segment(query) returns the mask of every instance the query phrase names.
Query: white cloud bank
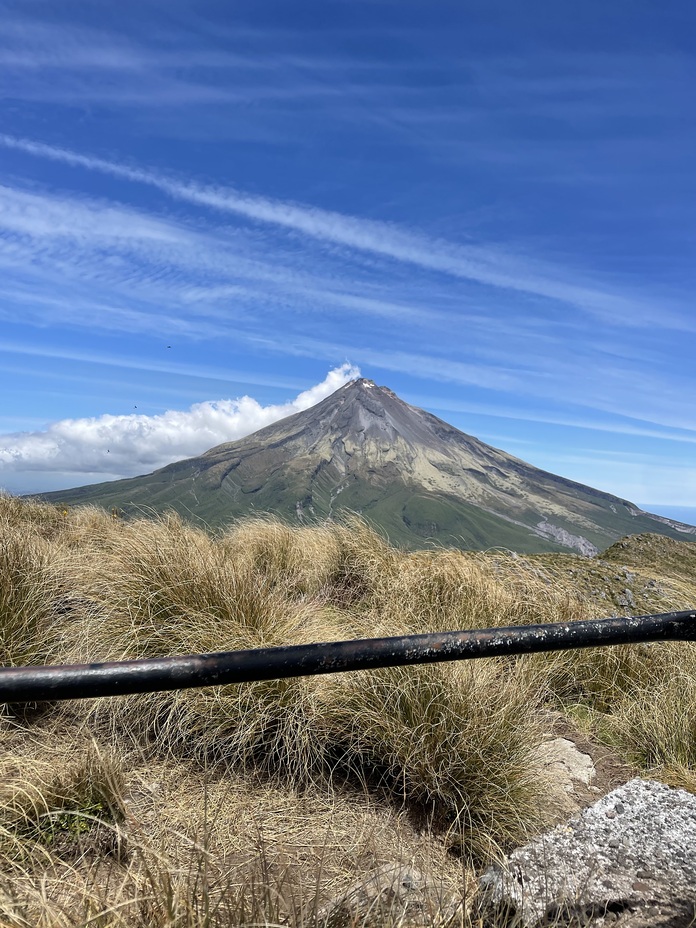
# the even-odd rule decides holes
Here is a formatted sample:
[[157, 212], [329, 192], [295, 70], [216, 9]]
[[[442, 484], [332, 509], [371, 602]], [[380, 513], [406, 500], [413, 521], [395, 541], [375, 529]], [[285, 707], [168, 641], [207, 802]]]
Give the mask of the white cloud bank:
[[0, 473], [33, 471], [118, 476], [131, 476], [155, 469], [174, 461], [199, 454], [220, 443], [236, 440], [285, 417], [309, 408], [327, 397], [351, 380], [360, 376], [359, 368], [347, 363], [330, 371], [324, 380], [286, 403], [264, 406], [250, 396], [197, 403], [187, 410], [169, 410], [160, 415], [104, 415], [99, 417], [61, 420], [50, 425], [45, 431], [24, 432], [0, 435]]

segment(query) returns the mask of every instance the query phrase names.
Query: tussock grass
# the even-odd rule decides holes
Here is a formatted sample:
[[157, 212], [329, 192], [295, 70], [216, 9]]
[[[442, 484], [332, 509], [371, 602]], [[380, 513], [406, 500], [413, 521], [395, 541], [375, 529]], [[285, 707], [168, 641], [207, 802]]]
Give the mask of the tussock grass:
[[546, 575], [530, 561], [518, 557], [508, 558], [495, 554], [486, 559], [479, 555], [450, 550], [402, 555], [392, 570], [380, 574], [374, 604], [375, 620], [391, 622], [397, 627], [407, 627], [420, 631], [437, 631], [475, 628], [498, 627], [578, 620], [587, 617], [587, 610], [563, 586], [554, 586]]
[[0, 491], [0, 525], [3, 533], [14, 530], [29, 531], [47, 538], [55, 538], [61, 534], [65, 527], [68, 510], [32, 500], [17, 498]]
[[664, 648], [659, 659], [655, 658], [650, 676], [621, 699], [613, 718], [613, 732], [618, 744], [633, 763], [671, 784], [683, 786], [696, 792], [696, 645], [685, 644], [681, 646], [669, 645]]
[[33, 859], [57, 857], [63, 859], [81, 857], [86, 842], [98, 839], [102, 855], [120, 855], [123, 850], [118, 824], [123, 821], [125, 812], [122, 798], [123, 772], [111, 751], [97, 746], [95, 742], [67, 742], [63, 735], [58, 744], [43, 744], [30, 740], [17, 751], [6, 745], [0, 757], [0, 858], [6, 867], [20, 868]]
[[[696, 788], [696, 645], [662, 644], [581, 650], [526, 657], [399, 668], [101, 700], [53, 707], [42, 717], [0, 720], [0, 869], [14, 874], [0, 889], [0, 924], [165, 925], [309, 924], [329, 894], [341, 891], [360, 868], [418, 858], [428, 841], [452, 887], [470, 879], [464, 861], [479, 863], [542, 827], [554, 808], [554, 786], [544, 780], [535, 751], [558, 711], [612, 746], [618, 757], [680, 785]], [[229, 650], [430, 631], [571, 621], [598, 616], [596, 599], [586, 596], [588, 584], [615, 582], [667, 610], [696, 602], [688, 568], [677, 570], [680, 549], [670, 545], [665, 558], [672, 575], [661, 577], [655, 544], [630, 541], [631, 571], [616, 566], [616, 551], [606, 561], [438, 551], [404, 554], [392, 548], [357, 516], [342, 523], [291, 528], [271, 519], [247, 519], [214, 536], [171, 516], [123, 521], [94, 508], [63, 510], [1, 497], [0, 510], [0, 661], [6, 665], [89, 661]], [[167, 781], [167, 799], [157, 803], [147, 778]], [[390, 833], [373, 853], [358, 836]]]
[[460, 664], [392, 668], [346, 675], [336, 687], [330, 721], [335, 740], [344, 745], [342, 760], [358, 776], [372, 777], [370, 785], [380, 788], [397, 801], [401, 800], [439, 831], [448, 831], [452, 848], [464, 845], [463, 851], [483, 858], [493, 844], [508, 844], [523, 838], [531, 815], [539, 821], [543, 787], [530, 760], [530, 750], [541, 738], [540, 696], [534, 680], [525, 679], [523, 672], [508, 672], [494, 661], [478, 667]]
[[298, 602], [285, 594], [274, 578], [268, 578], [264, 571], [229, 555], [226, 547], [173, 515], [157, 521], [141, 520], [130, 523], [113, 536], [95, 560], [88, 556], [74, 563], [73, 582], [95, 609], [93, 621], [101, 633], [81, 616], [82, 636], [76, 639], [86, 658], [99, 647], [103, 656], [160, 656], [168, 654], [234, 649], [279, 644], [289, 638], [322, 628], [322, 622], [312, 617], [319, 614], [318, 604], [308, 599]]
[[[31, 733], [14, 730], [8, 741], [15, 764], [22, 769], [24, 790], [31, 791], [32, 803], [3, 801], [6, 823], [19, 822], [11, 857], [0, 847], [0, 923], [19, 926], [54, 925], [84, 928], [89, 924], [165, 928], [281, 924], [297, 926], [313, 924], [322, 907], [354, 881], [357, 874], [394, 861], [438, 873], [443, 892], [455, 897], [470, 880], [460, 863], [451, 859], [442, 841], [418, 834], [405, 818], [362, 795], [301, 793], [271, 784], [252, 783], [233, 775], [211, 776], [199, 768], [172, 761], [153, 761], [135, 752], [108, 755], [108, 762], [119, 774], [105, 778], [103, 768], [97, 771], [97, 779], [108, 782], [109, 798], [125, 811], [122, 823], [111, 827], [115, 834], [127, 833], [127, 844], [121, 853], [104, 853], [106, 823], [101, 822], [101, 844], [87, 831], [73, 835], [70, 854], [65, 841], [38, 840], [24, 825], [45, 819], [44, 809], [65, 808], [66, 801], [85, 806], [86, 798], [72, 786], [90, 751], [103, 756], [103, 744], [82, 749], [81, 757], [62, 758], [55, 746], [53, 729]], [[70, 746], [79, 754], [79, 737]], [[439, 924], [435, 907], [431, 924]], [[79, 821], [93, 821], [88, 814]]]
[[0, 664], [7, 666], [20, 666], [45, 662], [47, 655], [47, 640], [58, 592], [58, 578], [51, 559], [51, 546], [29, 527], [0, 525]]
[[[300, 785], [331, 781], [335, 773], [376, 783], [415, 807], [432, 810], [443, 828], [466, 822], [472, 835], [485, 820], [494, 839], [520, 834], [518, 806], [537, 797], [525, 760], [538, 734], [531, 686], [496, 663], [486, 668], [437, 667], [261, 682], [248, 685], [140, 696], [97, 703], [92, 715], [100, 722], [134, 730], [164, 751], [258, 771]], [[413, 603], [413, 592], [420, 587], [418, 575], [398, 574], [398, 557], [364, 525], [292, 531], [285, 526], [255, 520], [217, 540], [171, 516], [155, 522], [132, 523], [116, 535], [108, 559], [89, 565], [76, 562], [82, 593], [93, 606], [91, 616], [77, 619], [71, 661], [226, 650], [347, 638], [380, 633], [392, 620], [395, 634], [408, 623], [389, 617], [386, 602]], [[468, 579], [461, 606], [482, 597], [486, 580], [481, 569], [469, 564]], [[426, 601], [410, 622], [425, 631]], [[501, 598], [493, 587], [487, 608], [494, 611]], [[351, 602], [352, 612], [338, 610], [337, 602]], [[485, 782], [480, 775], [482, 763], [488, 767]], [[492, 709], [491, 689], [499, 694]]]
[[239, 522], [221, 537], [223, 551], [239, 568], [251, 571], [273, 587], [280, 587], [285, 597], [317, 596], [326, 598], [340, 607], [349, 607], [364, 600], [376, 586], [381, 575], [392, 570], [396, 560], [396, 552], [387, 545], [383, 538], [360, 519], [347, 514], [341, 523], [319, 526], [303, 526], [295, 528], [271, 519], [254, 518]]

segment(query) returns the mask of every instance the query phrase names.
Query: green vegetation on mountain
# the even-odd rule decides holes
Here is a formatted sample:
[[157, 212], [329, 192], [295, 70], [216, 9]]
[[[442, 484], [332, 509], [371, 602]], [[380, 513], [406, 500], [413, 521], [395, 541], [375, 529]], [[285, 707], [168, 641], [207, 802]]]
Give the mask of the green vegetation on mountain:
[[688, 541], [696, 529], [646, 513], [627, 501], [543, 471], [463, 433], [429, 413], [406, 404], [391, 391], [364, 379], [349, 383], [316, 406], [267, 427], [243, 439], [218, 446], [200, 456], [171, 464], [149, 475], [46, 494], [44, 499], [66, 505], [93, 503], [128, 514], [159, 513], [170, 509], [196, 524], [217, 528], [247, 515], [271, 513], [292, 524], [317, 524], [346, 510], [362, 514], [392, 542], [412, 551], [438, 544], [478, 550], [501, 546], [525, 553], [571, 550], [590, 555], [628, 534], [655, 532]]

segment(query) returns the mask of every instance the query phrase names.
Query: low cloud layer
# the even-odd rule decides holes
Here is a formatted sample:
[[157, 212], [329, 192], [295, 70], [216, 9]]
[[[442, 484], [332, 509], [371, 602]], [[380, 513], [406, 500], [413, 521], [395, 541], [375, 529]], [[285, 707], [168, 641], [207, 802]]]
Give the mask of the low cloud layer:
[[359, 368], [346, 363], [329, 372], [324, 380], [286, 403], [264, 406], [250, 396], [197, 403], [187, 410], [169, 410], [160, 415], [107, 415], [92, 418], [66, 419], [53, 423], [45, 431], [23, 432], [0, 436], [0, 473], [41, 472], [59, 472], [65, 474], [101, 474], [127, 477], [153, 470], [173, 461], [199, 454], [218, 444], [238, 439], [283, 418], [311, 407], [333, 393], [347, 382], [360, 376]]

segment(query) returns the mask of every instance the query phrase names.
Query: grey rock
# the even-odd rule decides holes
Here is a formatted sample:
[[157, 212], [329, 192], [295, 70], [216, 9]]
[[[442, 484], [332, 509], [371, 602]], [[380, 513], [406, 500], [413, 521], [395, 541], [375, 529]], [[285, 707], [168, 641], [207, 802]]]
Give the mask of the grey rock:
[[543, 536], [551, 538], [563, 545], [577, 550], [583, 555], [587, 557], [594, 557], [599, 553], [599, 549], [582, 535], [575, 535], [562, 528], [550, 523], [546, 518], [537, 523], [537, 533]]
[[542, 742], [534, 751], [530, 760], [538, 767], [540, 776], [549, 783], [548, 810], [554, 809], [554, 814], [548, 821], [555, 821], [576, 814], [586, 803], [586, 798], [596, 776], [596, 769], [591, 756], [579, 750], [573, 741], [562, 736]]
[[[512, 913], [518, 924], [527, 928], [548, 924], [600, 925], [609, 923], [608, 914], [620, 915], [618, 922], [627, 925], [620, 913], [633, 912], [633, 925], [652, 906], [661, 911], [687, 911], [696, 899], [696, 871], [693, 866], [696, 849], [696, 795], [653, 781], [635, 779], [608, 794], [575, 818], [514, 851], [501, 866], [489, 868], [482, 876], [480, 886], [484, 906]], [[648, 918], [645, 924], [666, 924], [670, 922]]]
[[566, 738], [559, 737], [545, 742], [538, 746], [533, 756], [537, 762], [556, 780], [561, 781], [564, 789], [569, 792], [573, 789], [573, 781], [589, 786], [597, 773], [591, 757], [586, 753], [579, 751], [574, 742]]

